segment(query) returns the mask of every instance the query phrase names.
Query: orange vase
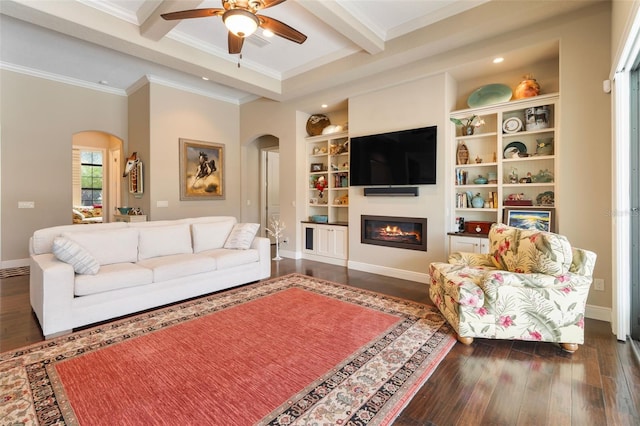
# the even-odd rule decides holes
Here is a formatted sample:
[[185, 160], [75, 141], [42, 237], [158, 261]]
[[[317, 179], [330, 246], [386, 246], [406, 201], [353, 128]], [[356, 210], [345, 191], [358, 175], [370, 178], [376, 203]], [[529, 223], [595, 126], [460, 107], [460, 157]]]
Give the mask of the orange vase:
[[537, 96], [540, 92], [540, 86], [536, 80], [530, 76], [525, 76], [524, 78], [517, 87], [514, 94], [514, 99], [520, 99]]

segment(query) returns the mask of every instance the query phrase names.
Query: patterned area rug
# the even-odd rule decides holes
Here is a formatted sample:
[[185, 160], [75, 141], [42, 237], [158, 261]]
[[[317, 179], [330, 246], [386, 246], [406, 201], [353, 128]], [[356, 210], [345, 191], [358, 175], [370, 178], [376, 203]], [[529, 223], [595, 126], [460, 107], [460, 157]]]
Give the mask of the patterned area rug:
[[291, 275], [223, 292], [69, 335], [0, 355], [0, 424], [126, 424], [299, 425], [307, 424], [380, 425], [391, 424], [455, 343], [454, 333], [434, 307], [391, 297], [298, 274]]

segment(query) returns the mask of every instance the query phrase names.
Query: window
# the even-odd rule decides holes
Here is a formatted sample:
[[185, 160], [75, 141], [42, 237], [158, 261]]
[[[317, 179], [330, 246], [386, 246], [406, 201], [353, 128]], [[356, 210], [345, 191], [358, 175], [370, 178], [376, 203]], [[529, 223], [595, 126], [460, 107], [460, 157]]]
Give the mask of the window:
[[81, 173], [81, 202], [83, 206], [102, 206], [103, 175], [103, 155], [101, 151], [80, 151]]

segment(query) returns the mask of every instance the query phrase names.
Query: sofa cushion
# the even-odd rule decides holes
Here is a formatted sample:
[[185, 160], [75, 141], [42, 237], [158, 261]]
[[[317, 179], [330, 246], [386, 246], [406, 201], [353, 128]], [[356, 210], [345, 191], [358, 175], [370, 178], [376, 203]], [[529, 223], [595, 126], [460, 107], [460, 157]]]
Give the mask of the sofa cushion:
[[192, 247], [190, 228], [188, 224], [180, 224], [176, 225], [152, 227], [143, 227], [138, 229], [139, 235], [138, 247], [139, 247], [138, 259], [141, 260], [162, 256], [181, 254], [188, 254], [193, 252]]
[[79, 244], [90, 252], [96, 259], [100, 265], [104, 265], [127, 262], [136, 262], [138, 249], [138, 230], [126, 228], [124, 229], [90, 230], [83, 232], [64, 232], [62, 236]]
[[235, 224], [224, 245], [224, 248], [229, 249], [238, 249], [245, 250], [249, 249], [258, 230], [260, 225], [256, 223], [239, 223]]
[[150, 269], [142, 267], [133, 263], [118, 263], [101, 266], [99, 273], [95, 275], [76, 275], [74, 292], [76, 296], [83, 296], [120, 289], [138, 286], [153, 283], [153, 273]]
[[165, 256], [151, 258], [139, 261], [137, 265], [150, 269], [153, 273], [153, 282], [159, 282], [207, 272], [215, 270], [217, 263], [214, 258], [195, 254], [179, 254], [175, 255]]
[[53, 246], [53, 254], [60, 260], [73, 266], [75, 272], [79, 274], [88, 274], [93, 275], [97, 274], [100, 268], [100, 265], [96, 259], [87, 250], [77, 243], [64, 237], [58, 237], [54, 239]]
[[203, 251], [221, 248], [223, 247], [235, 223], [232, 219], [227, 221], [207, 223], [195, 223], [191, 225], [192, 232], [194, 253], [198, 253]]
[[[76, 225], [61, 225], [52, 227], [40, 229], [35, 231], [30, 241], [29, 249], [31, 254], [36, 254], [52, 253], [53, 241], [55, 238], [60, 236], [65, 232], [87, 232], [87, 227]], [[110, 223], [105, 223], [95, 224], [90, 227], [92, 231], [100, 230], [119, 229], [126, 229], [128, 224], [123, 222], [112, 222]]]
[[237, 250], [220, 248], [199, 253], [202, 255], [211, 257], [215, 259], [217, 263], [217, 269], [221, 270], [241, 265], [257, 262], [259, 261], [259, 255], [258, 250], [254, 249], [244, 250]]

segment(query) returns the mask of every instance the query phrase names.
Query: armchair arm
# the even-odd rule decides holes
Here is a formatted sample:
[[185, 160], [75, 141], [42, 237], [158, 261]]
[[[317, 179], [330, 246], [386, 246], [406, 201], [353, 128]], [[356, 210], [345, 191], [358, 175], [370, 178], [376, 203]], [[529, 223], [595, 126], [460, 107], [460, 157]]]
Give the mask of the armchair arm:
[[482, 267], [495, 268], [495, 264], [491, 261], [491, 256], [487, 254], [472, 253], [462, 252], [455, 252], [451, 253], [448, 259], [448, 263], [457, 265], [461, 265], [475, 267]]
[[565, 291], [570, 291], [577, 288], [585, 288], [588, 290], [592, 282], [592, 278], [588, 276], [584, 276], [569, 272], [559, 276], [555, 276], [538, 273], [518, 273], [501, 270], [496, 270], [487, 274], [485, 283], [486, 287], [497, 286], [503, 287], [506, 286], [523, 288], [554, 289]]
[[570, 272], [581, 275], [591, 277], [594, 269], [597, 256], [594, 252], [574, 247], [572, 250], [572, 254], [573, 258], [572, 263], [570, 267]]

